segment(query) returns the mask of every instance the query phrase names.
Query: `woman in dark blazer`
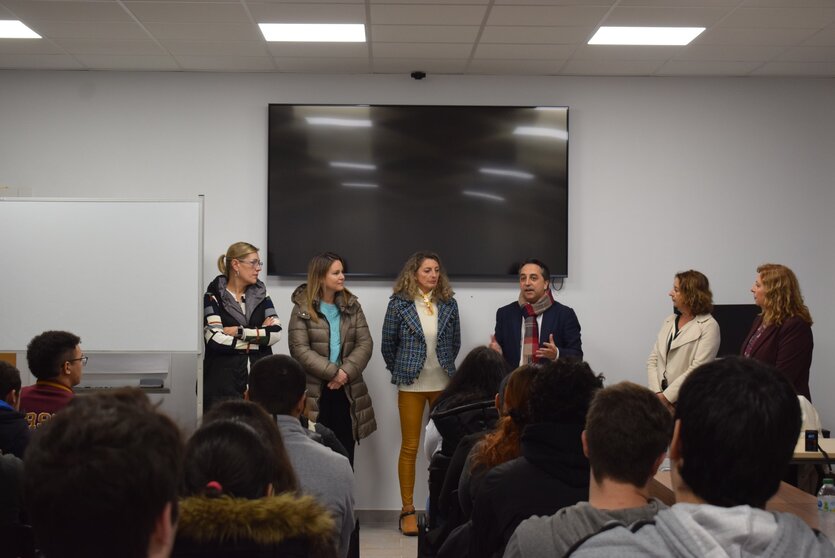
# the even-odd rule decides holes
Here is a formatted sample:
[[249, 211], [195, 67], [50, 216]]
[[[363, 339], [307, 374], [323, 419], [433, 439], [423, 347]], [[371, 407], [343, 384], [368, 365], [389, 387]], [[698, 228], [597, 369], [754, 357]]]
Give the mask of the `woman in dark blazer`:
[[742, 346], [742, 355], [773, 365], [792, 383], [797, 393], [811, 400], [809, 385], [809, 377], [814, 342], [811, 327], [813, 322], [808, 309], [804, 302], [796, 276], [788, 267], [778, 264], [764, 264], [757, 268], [758, 275], [751, 289], [755, 302], [761, 309], [761, 313], [755, 318], [751, 329]]
[[457, 304], [438, 255], [431, 252], [417, 252], [407, 260], [395, 284], [385, 317], [382, 335], [382, 352], [387, 368], [391, 373], [391, 383], [398, 385], [398, 403], [402, 438], [398, 467], [402, 504], [400, 528], [403, 533], [412, 536], [418, 533], [413, 500], [416, 456], [420, 440], [424, 407], [433, 403], [447, 385], [449, 378], [455, 373], [455, 360], [460, 348], [460, 325]]

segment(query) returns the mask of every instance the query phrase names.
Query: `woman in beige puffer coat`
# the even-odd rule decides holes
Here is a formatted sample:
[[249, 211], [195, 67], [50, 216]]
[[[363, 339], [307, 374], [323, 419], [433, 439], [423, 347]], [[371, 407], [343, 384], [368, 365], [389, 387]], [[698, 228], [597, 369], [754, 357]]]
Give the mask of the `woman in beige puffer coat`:
[[344, 265], [342, 259], [334, 253], [325, 253], [312, 258], [308, 270], [308, 282], [299, 286], [292, 295], [293, 307], [289, 325], [288, 342], [291, 356], [301, 363], [307, 374], [307, 417], [332, 429], [347, 451], [353, 466], [354, 442], [366, 437], [377, 429], [371, 399], [362, 374], [372, 354], [373, 343], [363, 311], [356, 297], [344, 288]]

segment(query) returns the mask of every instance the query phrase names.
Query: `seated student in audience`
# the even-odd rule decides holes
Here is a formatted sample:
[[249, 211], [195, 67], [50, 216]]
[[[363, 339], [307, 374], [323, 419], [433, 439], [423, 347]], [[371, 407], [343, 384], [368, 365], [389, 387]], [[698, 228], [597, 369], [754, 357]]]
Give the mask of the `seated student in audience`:
[[529, 422], [527, 409], [532, 381], [539, 367], [532, 364], [522, 366], [513, 371], [507, 380], [501, 399], [501, 416], [494, 430], [476, 443], [466, 459], [459, 481], [458, 494], [460, 506], [465, 520], [469, 518], [472, 512], [473, 503], [481, 485], [483, 479], [494, 467], [521, 456], [521, 435], [524, 428]]
[[472, 513], [469, 556], [483, 558], [502, 555], [507, 541], [520, 522], [534, 515], [550, 515], [562, 508], [589, 498], [589, 463], [583, 453], [581, 434], [584, 428], [586, 412], [595, 393], [603, 385], [603, 377], [595, 374], [587, 363], [568, 359], [559, 359], [541, 365], [531, 384], [528, 408], [530, 422], [524, 429], [521, 440], [522, 456], [491, 469], [484, 479], [475, 500]]
[[638, 522], [629, 527], [617, 524], [582, 542], [571, 556], [583, 557], [640, 556], [741, 556], [798, 557], [835, 556], [835, 548], [825, 536], [813, 530], [797, 516], [789, 513], [765, 511], [766, 502], [776, 493], [794, 451], [801, 425], [801, 413], [794, 389], [787, 379], [771, 366], [749, 359], [730, 357], [705, 364], [694, 370], [682, 385], [676, 408], [674, 430], [670, 447], [671, 472], [676, 504], [658, 513], [653, 521]]
[[247, 397], [274, 416], [290, 461], [298, 476], [300, 487], [304, 492], [313, 495], [329, 509], [335, 519], [339, 556], [345, 558], [349, 549], [351, 534], [355, 527], [354, 504], [354, 476], [348, 459], [310, 438], [299, 420], [306, 403], [306, 373], [300, 363], [286, 355], [272, 355], [257, 362], [251, 369]]
[[257, 557], [335, 557], [335, 550], [332, 539], [333, 521], [327, 511], [310, 496], [299, 496], [292, 486], [274, 486], [275, 469], [291, 469], [289, 462], [276, 463], [276, 453], [253, 427], [239, 420], [216, 420], [200, 427], [187, 442], [183, 477], [180, 521], [172, 557]]
[[64, 408], [74, 397], [73, 387], [79, 384], [88, 358], [81, 352], [79, 336], [63, 331], [47, 331], [31, 339], [27, 349], [27, 361], [30, 371], [37, 379], [36, 384], [21, 389], [20, 408], [25, 414], [29, 427], [33, 429], [41, 425], [48, 420], [58, 411]]
[[[468, 353], [447, 386], [437, 398], [431, 407], [430, 419], [426, 426], [424, 449], [428, 461], [438, 451], [451, 457], [462, 436], [493, 427], [497, 416], [495, 405], [495, 397], [502, 379], [508, 372], [507, 366], [502, 356], [485, 346], [479, 346]], [[489, 409], [485, 416], [485, 407]]]
[[276, 465], [272, 483], [277, 492], [298, 489], [298, 480], [292, 467], [283, 466], [290, 461], [277, 425], [264, 409], [252, 402], [241, 399], [228, 399], [215, 404], [209, 412], [204, 414], [202, 420], [202, 425], [207, 425], [212, 422], [224, 420], [240, 421], [252, 427], [273, 451]]
[[112, 393], [94, 394], [80, 398], [37, 430], [33, 436], [26, 453], [24, 482], [26, 507], [41, 550], [46, 558], [132, 557], [169, 557], [177, 519], [177, 486], [182, 463], [183, 447], [179, 430], [172, 420], [158, 412], [143, 394], [138, 394], [128, 398]]
[[12, 454], [21, 459], [30, 437], [30, 432], [24, 415], [19, 412], [21, 381], [20, 372], [8, 362], [0, 361], [0, 454]]
[[583, 451], [590, 461], [591, 477], [588, 501], [563, 508], [552, 516], [531, 518], [522, 522], [511, 537], [505, 550], [504, 558], [524, 558], [563, 556], [573, 544], [589, 535], [597, 532], [607, 523], [614, 520], [627, 524], [653, 518], [658, 511], [667, 507], [663, 503], [649, 496], [649, 484], [665, 456], [672, 430], [673, 419], [666, 407], [652, 391], [631, 382], [623, 382], [601, 390], [595, 395], [586, 417], [586, 427], [582, 435]]

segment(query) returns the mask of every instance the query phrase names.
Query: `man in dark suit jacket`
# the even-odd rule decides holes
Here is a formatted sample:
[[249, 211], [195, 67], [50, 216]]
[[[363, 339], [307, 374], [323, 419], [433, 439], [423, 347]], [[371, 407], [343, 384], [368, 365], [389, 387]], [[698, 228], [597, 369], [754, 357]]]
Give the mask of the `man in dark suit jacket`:
[[527, 354], [523, 363], [523, 332], [525, 317], [536, 315], [536, 329], [538, 340], [530, 349], [530, 360], [535, 362], [541, 359], [555, 360], [559, 357], [574, 357], [582, 360], [581, 328], [575, 312], [569, 307], [565, 306], [554, 300], [549, 288], [550, 274], [547, 265], [536, 259], [527, 259], [519, 268], [520, 299], [497, 310], [495, 332], [491, 340], [490, 347], [503, 355], [510, 366], [514, 368], [529, 361]]

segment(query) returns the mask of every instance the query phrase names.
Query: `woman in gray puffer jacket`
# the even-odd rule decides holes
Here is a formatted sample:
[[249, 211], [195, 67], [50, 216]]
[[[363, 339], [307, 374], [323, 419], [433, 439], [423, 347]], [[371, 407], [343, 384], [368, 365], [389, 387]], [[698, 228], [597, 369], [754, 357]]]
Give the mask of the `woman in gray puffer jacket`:
[[370, 396], [362, 374], [372, 354], [373, 344], [366, 320], [357, 298], [344, 287], [344, 261], [336, 254], [328, 252], [313, 257], [308, 268], [308, 282], [299, 286], [292, 295], [294, 305], [291, 315], [288, 338], [290, 353], [306, 369], [308, 394], [306, 416], [311, 420], [320, 422], [332, 430], [348, 452], [350, 461], [353, 466], [354, 443], [374, 432], [377, 428]]

